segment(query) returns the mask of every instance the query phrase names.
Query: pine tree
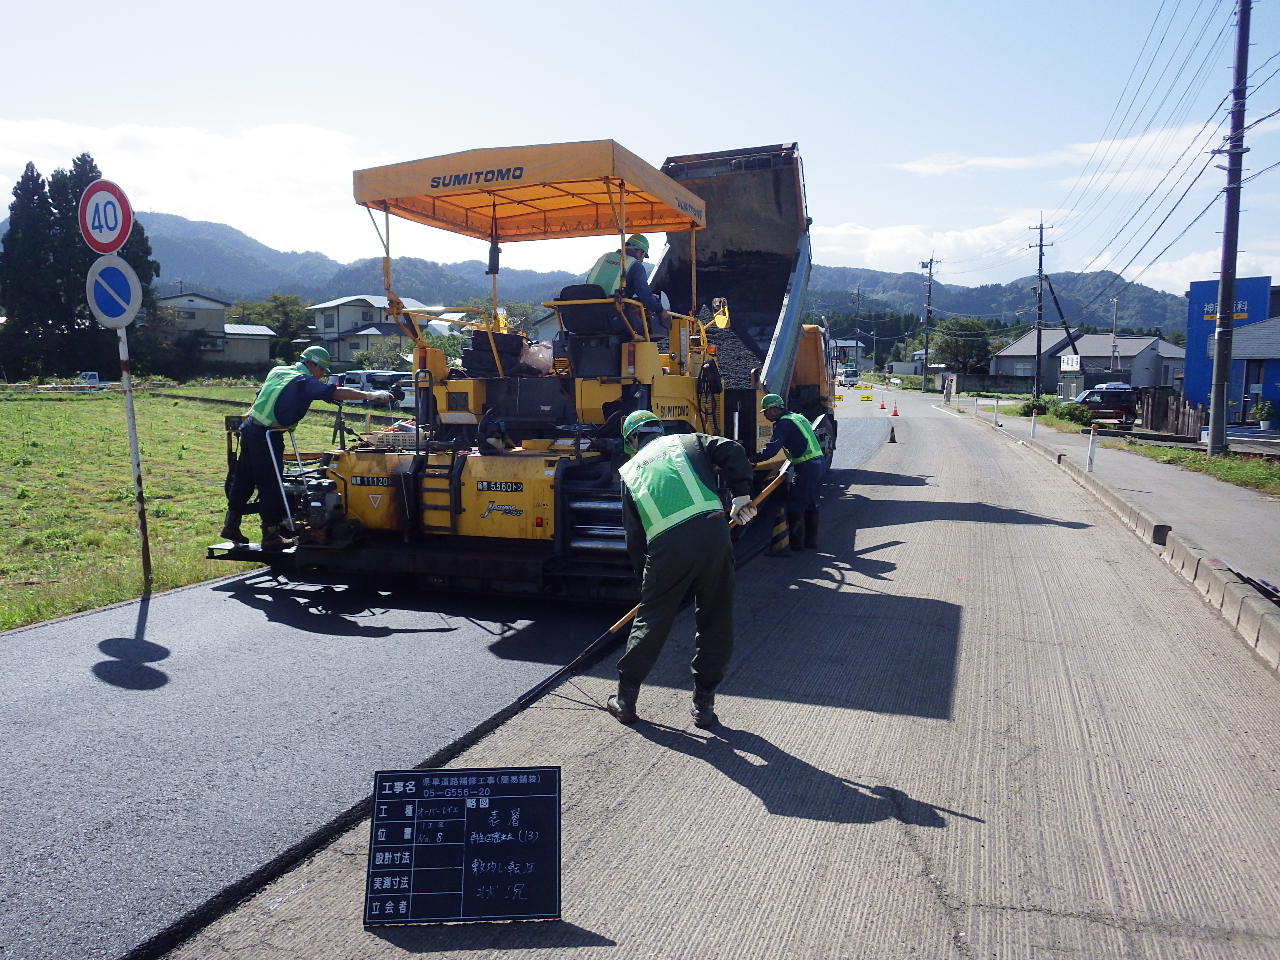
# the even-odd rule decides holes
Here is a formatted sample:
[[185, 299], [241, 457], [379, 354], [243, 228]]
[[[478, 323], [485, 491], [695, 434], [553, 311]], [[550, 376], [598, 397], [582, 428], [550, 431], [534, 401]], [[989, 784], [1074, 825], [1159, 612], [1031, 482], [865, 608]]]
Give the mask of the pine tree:
[[3, 249], [0, 253], [0, 300], [9, 318], [0, 330], [0, 358], [6, 377], [16, 379], [45, 373], [52, 369], [56, 358], [55, 347], [48, 335], [48, 319], [57, 297], [53, 265], [52, 228], [53, 213], [44, 179], [29, 161], [13, 190], [13, 200], [9, 208], [9, 228], [3, 239]]
[[101, 171], [87, 153], [74, 158], [71, 171], [56, 169], [49, 177], [48, 188], [52, 214], [52, 242], [56, 299], [50, 315], [50, 334], [65, 354], [79, 358], [77, 366], [87, 369], [100, 367], [104, 353], [108, 357], [115, 335], [97, 324], [88, 308], [85, 289], [86, 276], [98, 256], [82, 239], [78, 219], [79, 200], [88, 185], [101, 178]]
[[[47, 185], [30, 163], [14, 190], [9, 232], [4, 239], [4, 252], [0, 256], [0, 297], [11, 317], [3, 332], [6, 357], [15, 357], [9, 376], [66, 375], [85, 369], [111, 369], [117, 355], [116, 334], [101, 327], [91, 316], [85, 292], [87, 274], [99, 255], [85, 244], [79, 230], [79, 203], [85, 189], [103, 175], [90, 154], [84, 152], [73, 160], [70, 171], [59, 168], [49, 177]], [[143, 311], [154, 311], [154, 296], [150, 285], [159, 272], [143, 227], [137, 222], [119, 254], [136, 272], [143, 287]]]

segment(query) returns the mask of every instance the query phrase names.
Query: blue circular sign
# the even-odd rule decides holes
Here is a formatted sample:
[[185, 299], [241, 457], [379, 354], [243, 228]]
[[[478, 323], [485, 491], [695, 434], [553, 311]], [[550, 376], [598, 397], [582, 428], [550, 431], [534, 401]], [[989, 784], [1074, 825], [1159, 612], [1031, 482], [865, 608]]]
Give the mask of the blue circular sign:
[[99, 257], [91, 267], [86, 278], [86, 298], [91, 311], [101, 325], [110, 329], [121, 329], [128, 325], [137, 314], [141, 306], [142, 293], [140, 281], [132, 267], [120, 257], [113, 255]]

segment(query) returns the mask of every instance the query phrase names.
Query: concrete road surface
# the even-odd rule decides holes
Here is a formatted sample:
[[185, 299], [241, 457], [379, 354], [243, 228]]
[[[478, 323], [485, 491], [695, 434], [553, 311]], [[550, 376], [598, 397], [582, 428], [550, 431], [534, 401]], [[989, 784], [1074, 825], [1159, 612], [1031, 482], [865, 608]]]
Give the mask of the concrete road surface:
[[[958, 958], [1131, 960], [1135, 958], [1274, 958], [1280, 955], [1280, 688], [1198, 596], [1092, 498], [1047, 462], [988, 429], [900, 393], [895, 439], [859, 470], [839, 463], [829, 478], [820, 551], [751, 565], [738, 579], [738, 648], [718, 705], [723, 726], [707, 733], [691, 727], [688, 711], [691, 618], [684, 616], [640, 703], [641, 724], [625, 729], [599, 708], [613, 687], [611, 662], [562, 687], [458, 757], [455, 766], [559, 764], [563, 767], [563, 922], [363, 930], [360, 924], [368, 830], [363, 824], [171, 953], [174, 960], [296, 958], [335, 960], [421, 956], [553, 958]], [[846, 415], [884, 417], [875, 405], [849, 401]]]

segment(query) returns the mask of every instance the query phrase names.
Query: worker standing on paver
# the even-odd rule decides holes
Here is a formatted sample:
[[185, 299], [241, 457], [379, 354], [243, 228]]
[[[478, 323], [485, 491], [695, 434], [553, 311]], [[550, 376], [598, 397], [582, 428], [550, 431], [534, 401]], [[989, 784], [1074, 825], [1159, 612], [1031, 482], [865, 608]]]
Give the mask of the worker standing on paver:
[[792, 466], [792, 478], [787, 497], [786, 510], [791, 545], [794, 550], [816, 549], [819, 523], [818, 503], [826, 466], [825, 456], [812, 425], [804, 415], [788, 411], [781, 396], [771, 393], [761, 399], [761, 412], [775, 426], [768, 444], [751, 460], [755, 464], [769, 460], [782, 450]]
[[745, 451], [739, 443], [723, 437], [695, 433], [665, 436], [661, 420], [649, 410], [637, 410], [626, 417], [621, 430], [626, 450], [633, 458], [621, 468], [623, 517], [628, 553], [641, 582], [641, 598], [624, 653], [618, 661], [619, 681], [617, 694], [607, 700], [608, 711], [623, 724], [635, 723], [638, 691], [657, 659], [685, 595], [692, 589], [695, 603], [695, 654], [691, 664], [694, 682], [692, 715], [698, 728], [715, 725], [714, 694], [725, 673], [733, 645], [734, 558], [722, 503], [715, 492], [715, 470], [721, 471], [733, 495], [729, 519], [744, 525], [756, 515], [749, 496], [752, 473]]
[[252, 493], [257, 489], [262, 533], [261, 548], [270, 551], [281, 550], [294, 543], [281, 532], [280, 525], [286, 515], [280, 481], [280, 471], [283, 458], [283, 435], [280, 428], [293, 430], [315, 400], [336, 401], [362, 401], [388, 405], [394, 397], [389, 391], [363, 391], [326, 382], [331, 361], [327, 350], [317, 345], [304, 349], [297, 364], [276, 366], [268, 373], [239, 429], [240, 445], [227, 494], [228, 508], [220, 536], [236, 544], [249, 543], [239, 527]]

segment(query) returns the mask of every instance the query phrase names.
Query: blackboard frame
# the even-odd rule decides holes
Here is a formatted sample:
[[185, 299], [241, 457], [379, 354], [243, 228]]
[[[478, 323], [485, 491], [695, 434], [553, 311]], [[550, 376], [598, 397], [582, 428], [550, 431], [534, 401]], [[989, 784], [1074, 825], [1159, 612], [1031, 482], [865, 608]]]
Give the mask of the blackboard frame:
[[370, 813], [370, 835], [363, 913], [365, 926], [561, 919], [561, 767], [451, 768], [379, 771], [374, 774], [374, 791]]

